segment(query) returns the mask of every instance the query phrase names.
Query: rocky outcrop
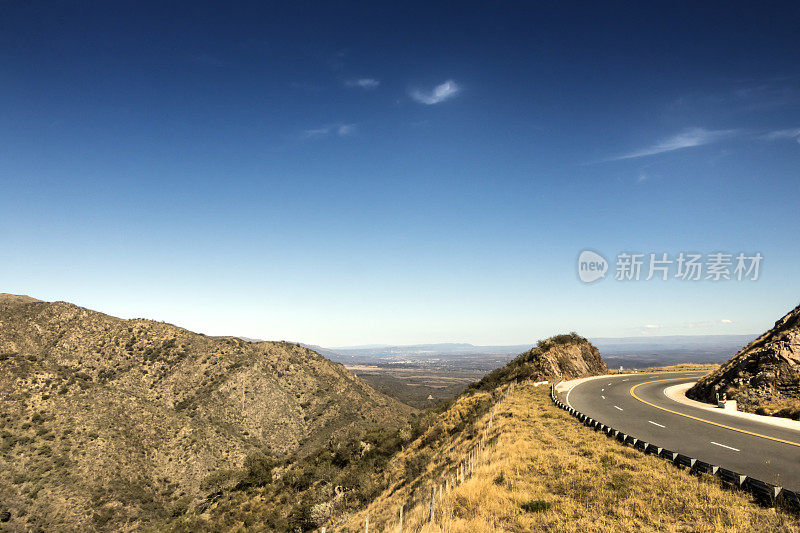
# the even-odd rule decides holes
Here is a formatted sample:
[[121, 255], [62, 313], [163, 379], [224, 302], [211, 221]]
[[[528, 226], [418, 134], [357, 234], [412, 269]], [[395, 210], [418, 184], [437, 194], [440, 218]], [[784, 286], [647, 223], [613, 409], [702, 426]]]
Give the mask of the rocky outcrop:
[[757, 413], [800, 418], [800, 305], [776, 322], [773, 328], [746, 346], [720, 368], [702, 379], [687, 392], [687, 396], [701, 401], [714, 402], [717, 394], [727, 394], [728, 399], [736, 399], [740, 410]]
[[492, 372], [471, 388], [488, 389], [507, 382], [531, 379], [538, 381], [544, 380], [567, 379], [606, 373], [608, 369], [597, 348], [586, 339], [575, 333], [554, 336], [538, 342], [537, 346], [521, 354], [503, 367]]

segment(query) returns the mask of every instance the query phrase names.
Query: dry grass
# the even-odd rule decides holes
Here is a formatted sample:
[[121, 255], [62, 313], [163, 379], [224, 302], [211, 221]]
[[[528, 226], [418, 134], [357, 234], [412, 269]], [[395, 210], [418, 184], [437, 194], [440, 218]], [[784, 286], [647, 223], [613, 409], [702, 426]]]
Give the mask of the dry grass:
[[[747, 494], [725, 488], [715, 477], [692, 475], [661, 459], [641, 454], [579, 424], [550, 402], [547, 388], [523, 385], [499, 404], [490, 435], [497, 437], [486, 453], [487, 461], [479, 466], [474, 476], [436, 502], [435, 522], [429, 523], [429, 502], [422, 503], [406, 512], [403, 531], [438, 532], [540, 531], [800, 531], [797, 515], [756, 505]], [[397, 531], [397, 514], [401, 503], [407, 501], [408, 493], [398, 489], [394, 494], [385, 493], [369, 507], [371, 531]], [[366, 511], [352, 517], [342, 530], [363, 532]], [[466, 451], [469, 441], [462, 441], [463, 449], [450, 449], [448, 456]], [[430, 495], [430, 483], [416, 489], [420, 495]], [[475, 426], [480, 430], [485, 426], [485, 418]]]

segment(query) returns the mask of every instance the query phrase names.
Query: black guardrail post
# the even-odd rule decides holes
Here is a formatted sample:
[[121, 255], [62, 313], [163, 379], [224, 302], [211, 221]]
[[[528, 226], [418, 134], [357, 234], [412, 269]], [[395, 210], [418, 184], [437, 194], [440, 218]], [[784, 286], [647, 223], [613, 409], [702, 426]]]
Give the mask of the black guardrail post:
[[641, 440], [604, 424], [588, 416], [558, 400], [556, 393], [556, 386], [560, 381], [551, 385], [551, 398], [556, 405], [573, 415], [585, 425], [595, 428], [620, 441], [623, 445], [630, 444], [644, 453], [656, 455], [669, 460], [677, 466], [688, 468], [691, 472], [715, 475], [725, 482], [751, 493], [762, 503], [770, 505], [775, 505], [779, 503], [795, 511], [800, 511], [800, 496], [797, 492], [786, 490], [779, 486], [762, 481], [691, 457]]

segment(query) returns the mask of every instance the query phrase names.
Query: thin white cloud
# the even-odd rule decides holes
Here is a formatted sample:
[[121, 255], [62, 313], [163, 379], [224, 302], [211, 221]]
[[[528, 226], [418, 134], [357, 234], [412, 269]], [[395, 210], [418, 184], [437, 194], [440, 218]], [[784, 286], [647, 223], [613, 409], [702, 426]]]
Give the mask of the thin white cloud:
[[775, 140], [794, 139], [800, 144], [800, 128], [796, 128], [794, 129], [790, 129], [778, 130], [770, 132], [762, 136], [764, 139], [771, 140]]
[[317, 138], [327, 136], [331, 131], [331, 127], [323, 127], [319, 128], [309, 129], [303, 131], [302, 136], [308, 139], [313, 138]]
[[691, 322], [687, 322], [683, 324], [683, 327], [688, 329], [709, 328], [713, 328], [717, 326], [722, 325], [733, 324], [735, 321], [728, 319], [721, 319], [717, 320], [710, 320]]
[[680, 133], [665, 139], [649, 147], [626, 154], [608, 159], [607, 161], [612, 161], [630, 159], [644, 157], [663, 153], [688, 148], [711, 144], [730, 137], [738, 133], [738, 130], [707, 130], [703, 128], [690, 128]]
[[413, 90], [410, 95], [412, 99], [422, 104], [429, 105], [438, 104], [454, 97], [460, 92], [461, 88], [453, 80], [449, 80], [437, 86], [430, 91], [425, 91], [418, 89]]
[[354, 134], [356, 130], [356, 124], [341, 123], [339, 124], [327, 125], [317, 128], [303, 130], [300, 136], [304, 139], [317, 139], [335, 135], [341, 137], [349, 136]]
[[367, 90], [377, 89], [380, 85], [380, 81], [376, 79], [372, 78], [362, 78], [358, 79], [349, 80], [345, 81], [345, 86], [351, 88], [359, 88]]
[[662, 330], [663, 326], [655, 324], [647, 324], [640, 327], [637, 333], [640, 336], [650, 336], [657, 335]]
[[355, 133], [355, 124], [340, 124], [337, 129], [337, 135], [341, 137], [347, 136], [351, 135]]

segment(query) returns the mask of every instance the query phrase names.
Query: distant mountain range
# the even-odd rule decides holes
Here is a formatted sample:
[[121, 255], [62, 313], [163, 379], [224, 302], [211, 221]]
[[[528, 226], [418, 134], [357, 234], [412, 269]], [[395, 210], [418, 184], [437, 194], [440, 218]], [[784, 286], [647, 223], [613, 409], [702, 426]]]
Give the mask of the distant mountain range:
[[[753, 335], [705, 335], [599, 338], [589, 339], [600, 351], [609, 366], [644, 367], [692, 362], [699, 363], [722, 363], [757, 336]], [[485, 363], [486, 371], [500, 366], [515, 356], [530, 349], [535, 343], [528, 344], [479, 346], [467, 343], [439, 343], [408, 345], [375, 345], [329, 348], [312, 345], [305, 346], [335, 361], [345, 364], [429, 364], [433, 362], [456, 364], [460, 362], [468, 366]]]

